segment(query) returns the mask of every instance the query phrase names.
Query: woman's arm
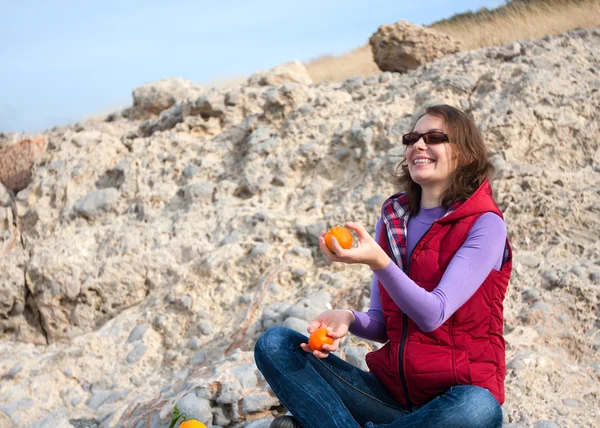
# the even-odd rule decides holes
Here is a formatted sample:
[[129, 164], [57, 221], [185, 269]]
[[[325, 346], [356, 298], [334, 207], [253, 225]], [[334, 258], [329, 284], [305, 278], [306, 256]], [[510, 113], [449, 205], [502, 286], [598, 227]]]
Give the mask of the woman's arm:
[[385, 268], [373, 271], [395, 303], [424, 331], [428, 332], [436, 329], [442, 324], [473, 295], [489, 274], [493, 268], [499, 269], [501, 264], [506, 240], [506, 227], [504, 221], [494, 213], [487, 213], [480, 216], [471, 229], [466, 240], [454, 256], [444, 274], [439, 284], [432, 292], [428, 292], [419, 286], [413, 281], [394, 263], [389, 263]]

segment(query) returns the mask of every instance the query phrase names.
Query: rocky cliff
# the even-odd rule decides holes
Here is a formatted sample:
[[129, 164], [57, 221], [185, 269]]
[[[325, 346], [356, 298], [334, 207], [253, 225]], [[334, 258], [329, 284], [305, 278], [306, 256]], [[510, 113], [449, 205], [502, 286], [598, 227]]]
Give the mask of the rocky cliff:
[[[400, 136], [408, 130], [417, 112], [429, 104], [445, 102], [469, 112], [481, 128], [496, 167], [495, 196], [505, 215], [515, 255], [514, 272], [505, 305], [505, 331], [508, 367], [505, 423], [510, 426], [599, 426], [600, 336], [600, 117], [600, 29], [580, 29], [567, 34], [477, 51], [461, 52], [433, 61], [405, 74], [387, 73], [368, 78], [355, 77], [340, 83], [311, 84], [297, 63], [287, 79], [263, 73], [232, 89], [203, 89], [184, 81], [171, 81], [137, 90], [131, 109], [109, 115], [104, 121], [88, 121], [50, 130], [42, 136], [46, 144], [25, 189], [0, 189], [0, 374], [0, 426], [68, 427], [73, 426], [166, 427], [174, 404], [193, 412], [208, 424], [231, 427], [264, 425], [280, 407], [254, 366], [251, 351], [255, 339], [269, 327], [280, 323], [303, 331], [311, 318], [328, 307], [367, 308], [371, 273], [366, 267], [329, 265], [315, 245], [320, 231], [348, 220], [360, 221], [373, 232], [382, 200], [394, 191], [390, 173], [403, 158]], [[359, 366], [374, 344], [350, 336], [339, 353]], [[0, 150], [11, 150], [22, 136], [2, 135]]]

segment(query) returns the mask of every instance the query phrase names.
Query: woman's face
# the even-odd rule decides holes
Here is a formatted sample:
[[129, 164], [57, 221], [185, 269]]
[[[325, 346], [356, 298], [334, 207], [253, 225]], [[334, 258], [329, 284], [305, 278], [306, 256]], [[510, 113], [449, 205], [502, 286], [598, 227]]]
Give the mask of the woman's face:
[[[421, 186], [443, 190], [447, 182], [455, 167], [455, 157], [453, 151], [453, 146], [446, 141], [442, 143], [429, 145], [421, 138], [414, 145], [407, 146], [405, 154], [411, 179]], [[417, 133], [424, 133], [432, 131], [439, 131], [446, 133], [445, 123], [443, 119], [436, 116], [429, 115], [425, 115], [418, 120], [413, 131]]]

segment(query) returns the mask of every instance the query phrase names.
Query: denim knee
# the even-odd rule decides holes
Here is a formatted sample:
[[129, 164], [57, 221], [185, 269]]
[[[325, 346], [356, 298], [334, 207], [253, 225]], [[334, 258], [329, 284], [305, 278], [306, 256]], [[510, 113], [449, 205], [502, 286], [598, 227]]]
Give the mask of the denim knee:
[[496, 399], [489, 390], [481, 387], [469, 385], [462, 385], [451, 388], [457, 392], [464, 394], [464, 398], [469, 402], [469, 407], [471, 411], [464, 412], [462, 416], [462, 426], [473, 427], [502, 427], [502, 411], [501, 407]]
[[254, 350], [254, 356], [257, 361], [263, 357], [270, 355], [276, 356], [286, 349], [291, 349], [296, 342], [300, 343], [296, 336], [301, 336], [296, 331], [280, 326], [276, 326], [270, 328], [260, 336], [255, 345]]

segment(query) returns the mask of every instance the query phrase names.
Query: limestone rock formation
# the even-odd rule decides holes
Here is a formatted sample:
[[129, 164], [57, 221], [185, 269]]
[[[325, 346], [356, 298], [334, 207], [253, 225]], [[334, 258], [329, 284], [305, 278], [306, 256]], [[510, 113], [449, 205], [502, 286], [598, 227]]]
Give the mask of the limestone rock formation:
[[147, 83], [140, 86], [133, 90], [133, 106], [122, 113], [127, 117], [138, 120], [156, 116], [165, 110], [179, 102], [191, 99], [195, 99], [203, 93], [203, 89], [199, 86], [188, 80], [183, 78], [167, 78], [156, 81]]
[[435, 30], [412, 24], [402, 20], [390, 25], [383, 25], [373, 34], [369, 40], [375, 62], [382, 71], [399, 72], [403, 73], [416, 68], [435, 59], [458, 52], [460, 48], [460, 42], [453, 39], [449, 36]]
[[[600, 30], [592, 27], [538, 40], [449, 55], [402, 74], [388, 72], [367, 78], [355, 77], [339, 83], [304, 84], [290, 81], [274, 87], [251, 83], [225, 89], [212, 89], [185, 100], [166, 94], [177, 102], [143, 123], [115, 114], [104, 122], [90, 121], [53, 129], [45, 134], [51, 149], [37, 162], [29, 185], [15, 193], [0, 193], [0, 378], [0, 426], [46, 426], [165, 427], [175, 404], [196, 411], [206, 423], [229, 428], [265, 423], [283, 410], [252, 363], [252, 344], [269, 327], [282, 324], [301, 331], [316, 314], [328, 308], [368, 309], [371, 272], [366, 266], [329, 264], [317, 249], [319, 232], [348, 220], [360, 221], [373, 234], [382, 200], [396, 190], [389, 174], [405, 156], [400, 140], [422, 108], [441, 101], [464, 109], [479, 124], [497, 172], [493, 185], [514, 248], [514, 272], [504, 307], [508, 370], [506, 384], [505, 423], [521, 426], [598, 426], [600, 366], [600, 143], [598, 139], [600, 102]], [[364, 353], [380, 345], [351, 335], [344, 340], [338, 355], [360, 366]]]
[[43, 136], [36, 136], [36, 137], [24, 139], [15, 144], [4, 147], [0, 147], [0, 181], [6, 188], [16, 192], [20, 191], [28, 186], [31, 178], [31, 169], [35, 161], [43, 155], [47, 146], [47, 139]]
[[266, 71], [253, 74], [248, 80], [248, 85], [271, 86], [276, 86], [281, 85], [287, 82], [296, 83], [307, 85], [312, 83], [312, 80], [305, 66], [300, 61], [293, 61], [275, 67]]

